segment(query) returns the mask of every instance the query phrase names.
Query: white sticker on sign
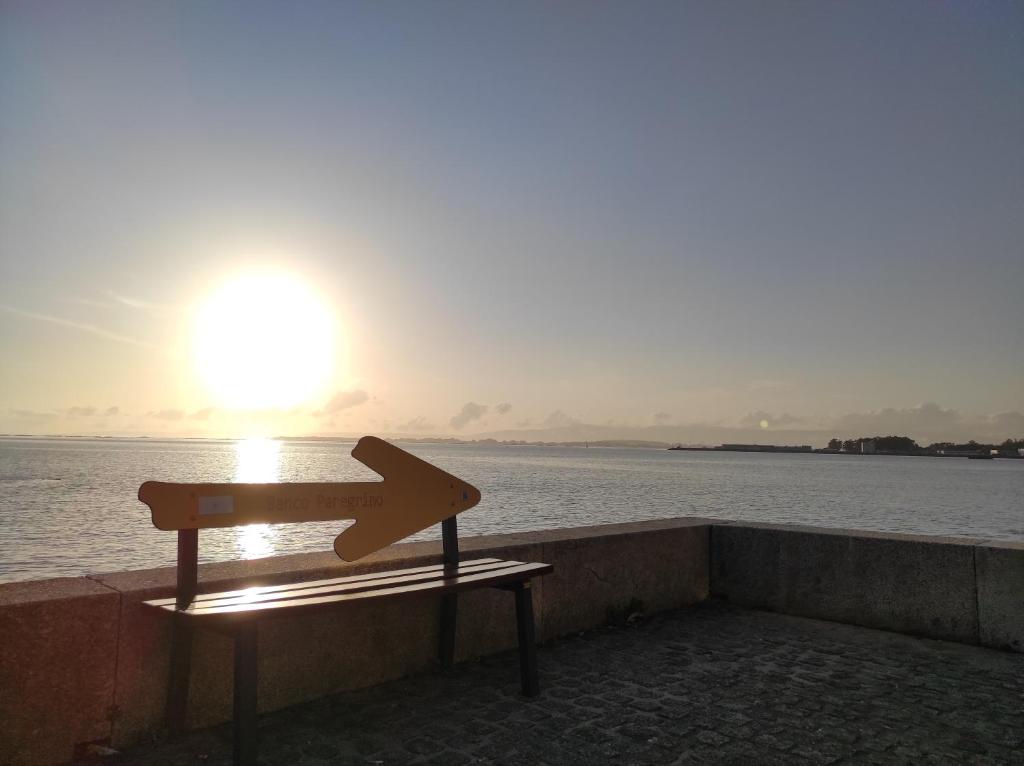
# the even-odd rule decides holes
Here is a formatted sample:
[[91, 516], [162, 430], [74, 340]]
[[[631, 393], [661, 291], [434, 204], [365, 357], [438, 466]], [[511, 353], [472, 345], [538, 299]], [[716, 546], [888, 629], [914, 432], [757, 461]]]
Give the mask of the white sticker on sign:
[[198, 498], [198, 511], [199, 515], [207, 515], [228, 514], [233, 513], [233, 496], [210, 496]]

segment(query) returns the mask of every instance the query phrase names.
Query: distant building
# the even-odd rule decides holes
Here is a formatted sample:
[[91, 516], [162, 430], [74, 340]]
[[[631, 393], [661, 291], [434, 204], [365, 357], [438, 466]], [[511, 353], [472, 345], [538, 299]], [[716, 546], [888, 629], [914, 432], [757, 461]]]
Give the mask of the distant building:
[[861, 442], [861, 454], [876, 454], [876, 442], [873, 440], [865, 440]]

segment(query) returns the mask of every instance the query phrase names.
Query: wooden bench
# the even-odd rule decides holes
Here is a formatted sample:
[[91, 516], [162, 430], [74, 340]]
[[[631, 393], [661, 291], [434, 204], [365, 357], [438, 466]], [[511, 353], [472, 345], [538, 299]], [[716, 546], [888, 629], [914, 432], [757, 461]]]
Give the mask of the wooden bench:
[[[454, 663], [457, 593], [477, 588], [497, 588], [514, 592], [522, 692], [529, 697], [539, 693], [536, 657], [531, 579], [553, 571], [551, 565], [488, 558], [460, 561], [455, 515], [479, 502], [479, 492], [468, 484], [377, 438], [363, 437], [351, 454], [384, 476], [385, 481], [338, 484], [169, 484], [149, 481], [141, 486], [138, 497], [152, 509], [154, 525], [178, 533], [177, 584], [175, 597], [145, 601], [145, 605], [167, 614], [172, 621], [172, 643], [166, 714], [171, 731], [183, 730], [188, 700], [193, 629], [200, 627], [223, 633], [234, 640], [234, 763], [246, 766], [257, 763], [257, 640], [259, 622], [357, 604], [441, 596], [439, 660], [444, 668]], [[440, 521], [442, 526], [443, 562], [435, 565], [201, 594], [198, 588], [198, 529], [253, 524], [330, 519], [357, 519], [335, 542], [335, 551], [350, 561]]]

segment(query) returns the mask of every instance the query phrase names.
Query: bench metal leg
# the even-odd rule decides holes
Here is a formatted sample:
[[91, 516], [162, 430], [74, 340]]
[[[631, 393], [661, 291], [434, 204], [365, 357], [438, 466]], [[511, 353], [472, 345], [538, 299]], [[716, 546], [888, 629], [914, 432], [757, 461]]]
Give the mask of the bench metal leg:
[[[442, 595], [439, 651], [439, 660], [442, 668], [450, 668], [454, 663], [457, 615], [457, 595], [453, 593]], [[456, 574], [458, 569], [459, 561], [457, 526], [457, 520], [454, 515], [442, 520], [442, 534], [443, 560], [446, 579]]]
[[235, 635], [234, 660], [235, 667], [234, 676], [233, 761], [236, 766], [255, 766], [257, 762], [257, 640], [258, 634], [256, 621], [240, 625]]
[[530, 583], [526, 582], [515, 588], [516, 615], [519, 650], [522, 692], [526, 696], [531, 697], [539, 694], [539, 683], [536, 656], [535, 634], [532, 591]]
[[441, 614], [439, 656], [440, 663], [443, 668], [450, 668], [454, 663], [457, 617], [457, 594], [447, 594], [442, 597]]
[[193, 635], [193, 627], [190, 621], [181, 614], [175, 614], [172, 619], [171, 632], [171, 652], [165, 714], [166, 724], [172, 735], [184, 732], [188, 703]]

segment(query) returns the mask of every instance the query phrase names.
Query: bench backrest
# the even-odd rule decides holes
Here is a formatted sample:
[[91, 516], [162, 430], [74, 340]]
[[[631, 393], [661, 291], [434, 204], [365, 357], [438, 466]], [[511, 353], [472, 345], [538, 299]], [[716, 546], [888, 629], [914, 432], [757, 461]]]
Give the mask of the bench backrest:
[[450, 567], [458, 564], [457, 514], [478, 504], [481, 492], [468, 483], [379, 438], [367, 436], [359, 440], [351, 454], [383, 477], [383, 481], [336, 483], [199, 483], [189, 484], [148, 481], [139, 488], [139, 500], [150, 507], [154, 526], [160, 529], [178, 532], [178, 603], [189, 603], [197, 591], [198, 529], [231, 527], [252, 524], [355, 519], [355, 523], [337, 537], [334, 546], [338, 556], [351, 562], [441, 521], [445, 564]]

